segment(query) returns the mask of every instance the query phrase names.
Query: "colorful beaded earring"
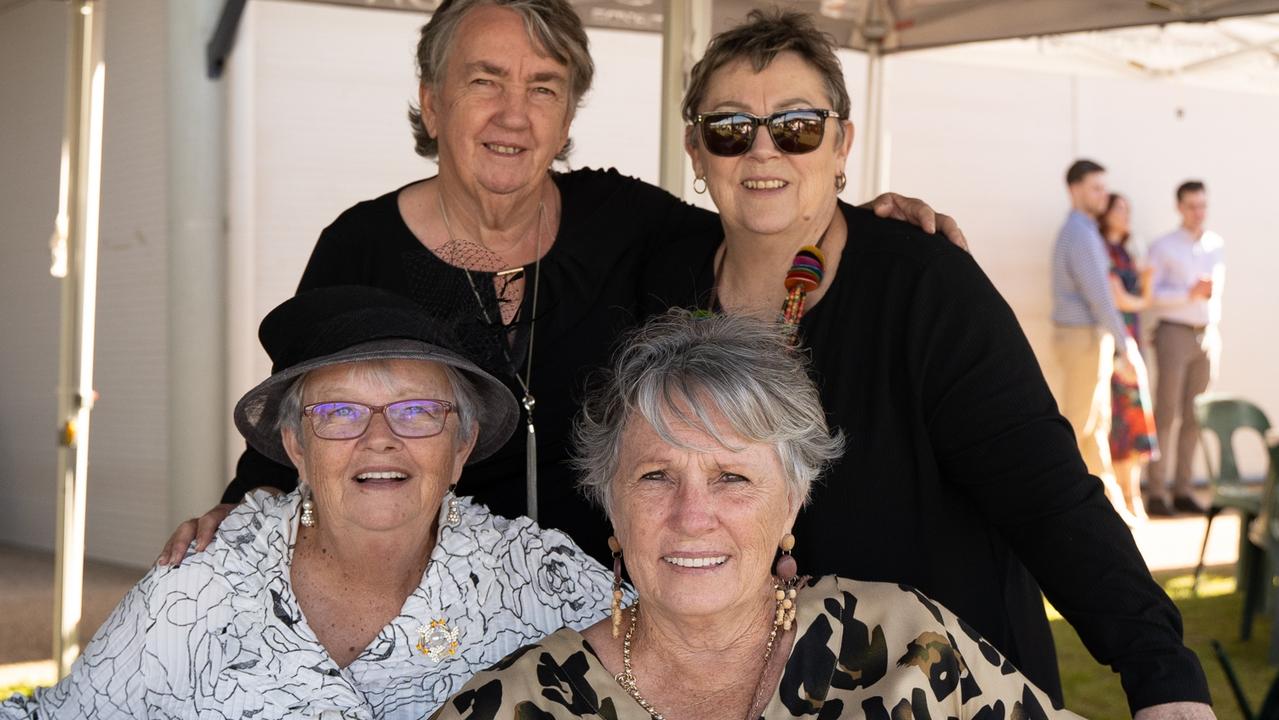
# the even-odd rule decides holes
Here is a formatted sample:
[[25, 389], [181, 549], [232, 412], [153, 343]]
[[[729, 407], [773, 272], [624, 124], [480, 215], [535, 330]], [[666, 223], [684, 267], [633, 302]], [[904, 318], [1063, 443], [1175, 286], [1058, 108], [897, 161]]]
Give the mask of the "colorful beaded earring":
[[613, 557], [613, 588], [611, 609], [612, 613], [612, 634], [614, 638], [619, 637], [622, 620], [622, 610], [621, 605], [623, 596], [622, 585], [622, 556], [620, 543], [615, 536], [610, 536], [607, 541]]
[[806, 295], [820, 287], [824, 276], [824, 255], [820, 248], [814, 245], [807, 245], [800, 248], [793, 261], [792, 266], [786, 275], [784, 285], [788, 292], [783, 308], [783, 320], [790, 333], [793, 341], [798, 332], [798, 325], [803, 315]]
[[775, 625], [787, 632], [791, 629], [795, 619], [796, 611], [795, 602], [797, 595], [797, 564], [791, 553], [795, 543], [795, 537], [788, 532], [779, 543], [781, 554], [775, 565], [775, 574], [778, 579], [774, 582], [776, 606]]

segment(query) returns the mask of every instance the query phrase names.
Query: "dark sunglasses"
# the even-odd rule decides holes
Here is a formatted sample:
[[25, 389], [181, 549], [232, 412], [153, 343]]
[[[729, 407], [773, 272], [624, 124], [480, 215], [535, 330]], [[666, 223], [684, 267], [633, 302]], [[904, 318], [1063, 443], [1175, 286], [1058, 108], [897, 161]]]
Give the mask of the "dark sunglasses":
[[730, 157], [745, 154], [754, 142], [757, 128], [761, 125], [766, 125], [773, 142], [779, 151], [790, 154], [803, 154], [817, 149], [823, 141], [826, 118], [841, 118], [836, 111], [821, 109], [794, 109], [777, 112], [762, 118], [745, 112], [724, 111], [698, 114], [694, 119], [695, 124], [700, 125], [702, 141], [709, 152], [719, 156]]
[[380, 406], [370, 406], [353, 402], [329, 402], [312, 404], [303, 408], [303, 415], [310, 418], [313, 431], [320, 438], [332, 440], [347, 440], [363, 436], [367, 430], [374, 414], [383, 414], [392, 432], [401, 438], [422, 438], [434, 436], [442, 432], [449, 412], [454, 406], [449, 401], [429, 399], [412, 399]]

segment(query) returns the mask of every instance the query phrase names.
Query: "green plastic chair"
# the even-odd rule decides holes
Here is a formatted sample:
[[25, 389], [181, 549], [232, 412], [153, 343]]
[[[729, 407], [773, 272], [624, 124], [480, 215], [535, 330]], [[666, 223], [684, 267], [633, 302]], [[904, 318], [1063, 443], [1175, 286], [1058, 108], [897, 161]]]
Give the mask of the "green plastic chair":
[[[1216, 394], [1207, 394], [1197, 397], [1194, 408], [1203, 436], [1215, 435], [1219, 449], [1218, 462], [1214, 465], [1206, 443], [1201, 443], [1212, 491], [1212, 497], [1207, 514], [1207, 524], [1194, 577], [1194, 589], [1203, 571], [1207, 544], [1213, 520], [1223, 510], [1233, 508], [1241, 513], [1239, 549], [1238, 587], [1250, 593], [1259, 582], [1258, 577], [1260, 553], [1247, 539], [1247, 528], [1260, 512], [1264, 489], [1262, 478], [1244, 479], [1239, 473], [1234, 451], [1233, 438], [1236, 431], [1247, 427], [1260, 434], [1263, 440], [1272, 426], [1263, 412], [1255, 405], [1238, 397]], [[1250, 635], [1251, 615], [1246, 615], [1242, 633], [1244, 640]]]
[[[1273, 585], [1274, 578], [1279, 576], [1279, 492], [1275, 492], [1275, 488], [1279, 486], [1279, 442], [1269, 446], [1269, 467], [1267, 475], [1265, 500], [1267, 507], [1263, 516], [1265, 524], [1266, 548], [1257, 559], [1256, 569], [1253, 575], [1258, 578], [1250, 584], [1251, 593], [1245, 597], [1244, 613], [1250, 625], [1252, 616], [1261, 609], [1258, 606], [1264, 603], [1266, 590]], [[1268, 662], [1272, 665], [1279, 664], [1279, 604], [1274, 602]], [[1253, 604], [1248, 604], [1250, 598]]]
[[1230, 661], [1223, 647], [1217, 640], [1213, 639], [1211, 645], [1222, 667], [1239, 707], [1242, 720], [1279, 720], [1279, 675], [1274, 679], [1266, 695], [1261, 708], [1259, 712], [1254, 713], [1246, 694]]

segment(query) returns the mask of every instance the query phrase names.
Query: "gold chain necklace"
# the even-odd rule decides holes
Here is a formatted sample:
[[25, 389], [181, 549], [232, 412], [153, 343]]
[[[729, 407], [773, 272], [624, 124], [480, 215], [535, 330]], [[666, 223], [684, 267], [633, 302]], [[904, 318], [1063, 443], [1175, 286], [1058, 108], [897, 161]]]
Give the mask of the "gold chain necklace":
[[[535, 399], [530, 390], [533, 358], [536, 311], [540, 281], [540, 268], [542, 240], [546, 233], [545, 206], [543, 202], [538, 202], [538, 227], [535, 251], [532, 303], [530, 307], [528, 341], [526, 352], [527, 360], [525, 374], [522, 378], [511, 357], [505, 339], [500, 344], [504, 355], [518, 384], [523, 392], [521, 403], [525, 411], [527, 424], [526, 445], [526, 515], [536, 522], [538, 516], [537, 505], [537, 453], [535, 429], [533, 418]], [[461, 267], [486, 324], [493, 324], [469, 269]], [[444, 205], [441, 193], [438, 197], [442, 219], [451, 242], [456, 242]], [[499, 276], [510, 271], [497, 272]]]
[[[665, 720], [664, 716], [660, 713], [643, 697], [638, 688], [633, 671], [631, 657], [631, 647], [638, 620], [639, 604], [638, 598], [631, 608], [631, 618], [623, 640], [623, 671], [615, 675], [615, 680], [636, 702], [644, 710], [649, 714], [652, 720]], [[751, 711], [758, 700], [762, 685], [768, 670], [768, 665], [772, 655], [778, 632], [778, 625], [773, 623], [763, 655], [763, 665], [753, 693], [750, 699], [746, 719], [750, 720], [754, 717]]]

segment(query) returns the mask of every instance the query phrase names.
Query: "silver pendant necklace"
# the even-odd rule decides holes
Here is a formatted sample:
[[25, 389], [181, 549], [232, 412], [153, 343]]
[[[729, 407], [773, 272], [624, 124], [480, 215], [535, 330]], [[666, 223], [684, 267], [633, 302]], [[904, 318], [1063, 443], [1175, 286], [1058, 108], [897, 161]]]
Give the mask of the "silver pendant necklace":
[[[537, 498], [537, 451], [533, 411], [535, 407], [535, 399], [531, 392], [531, 382], [537, 302], [540, 282], [540, 267], [542, 240], [546, 230], [544, 202], [539, 202], [538, 211], [532, 300], [529, 310], [529, 336], [526, 351], [526, 366], [524, 377], [520, 376], [510, 355], [508, 344], [504, 338], [501, 347], [513, 374], [523, 393], [521, 404], [525, 411], [527, 423], [526, 444], [526, 515], [535, 521], [538, 517]], [[470, 270], [464, 267], [459, 267], [466, 277], [485, 323], [490, 325], [494, 323], [482, 299]], [[438, 198], [441, 215], [451, 243], [458, 242], [451, 228], [441, 194]], [[524, 268], [515, 268], [496, 272], [499, 277], [504, 278], [516, 272], [522, 272]]]

